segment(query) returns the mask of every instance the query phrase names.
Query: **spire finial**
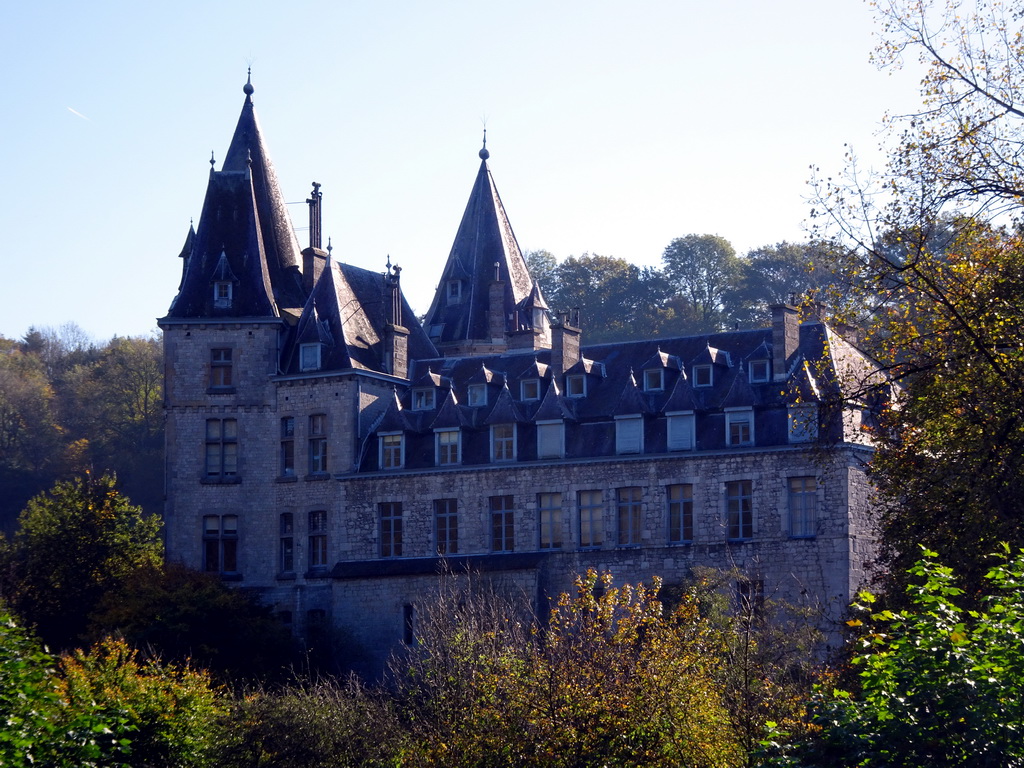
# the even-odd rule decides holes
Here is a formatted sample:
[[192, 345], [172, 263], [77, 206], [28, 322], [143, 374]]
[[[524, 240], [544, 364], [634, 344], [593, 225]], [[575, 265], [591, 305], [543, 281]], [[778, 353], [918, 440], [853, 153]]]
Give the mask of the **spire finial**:
[[328, 244], [326, 250], [328, 254], [328, 262], [330, 262], [331, 258], [332, 251], [333, 249], [331, 241], [331, 237], [329, 236], [328, 240]]
[[483, 160], [487, 160], [489, 157], [489, 152], [486, 147], [486, 134], [487, 130], [485, 127], [483, 130], [483, 146], [479, 153], [479, 157]]
[[254, 91], [254, 88], [251, 83], [251, 67], [249, 67], [247, 74], [247, 82], [243, 87], [243, 91], [247, 96], [251, 96]]
[[211, 166], [211, 170], [214, 170], [215, 164], [214, 150], [211, 150], [211, 157], [209, 162]]

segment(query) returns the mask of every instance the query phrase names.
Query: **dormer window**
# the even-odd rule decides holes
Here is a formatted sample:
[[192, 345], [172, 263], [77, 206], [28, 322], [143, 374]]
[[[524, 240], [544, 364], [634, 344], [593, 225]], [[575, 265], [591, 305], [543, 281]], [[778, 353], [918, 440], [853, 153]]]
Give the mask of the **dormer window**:
[[664, 373], [663, 369], [648, 369], [643, 372], [643, 385], [644, 391], [662, 391], [664, 388]]
[[730, 446], [745, 446], [754, 444], [754, 417], [752, 409], [726, 410], [726, 443]]
[[521, 400], [525, 401], [532, 400], [538, 400], [540, 397], [540, 384], [539, 379], [529, 379], [521, 382]]
[[749, 379], [751, 383], [764, 383], [769, 381], [769, 360], [760, 359], [758, 360], [753, 360], [749, 362]]
[[300, 344], [300, 371], [310, 371], [319, 370], [321, 366], [321, 344], [317, 343]]
[[693, 368], [693, 387], [709, 387], [713, 386], [713, 369], [712, 365], [695, 365]]
[[586, 394], [586, 377], [582, 374], [575, 374], [566, 377], [565, 383], [566, 389], [566, 393], [568, 397], [584, 397]]
[[450, 280], [447, 284], [447, 301], [449, 305], [453, 304], [457, 304], [461, 302], [462, 294], [462, 281], [458, 280]]
[[470, 384], [467, 389], [467, 404], [471, 407], [480, 407], [487, 405], [487, 396], [486, 385], [482, 384]]
[[412, 409], [417, 411], [430, 410], [434, 408], [435, 393], [433, 388], [424, 388], [422, 389], [414, 389], [412, 393]]
[[532, 326], [535, 331], [544, 331], [547, 327], [547, 314], [543, 308], [535, 307], [532, 311]]
[[216, 281], [213, 286], [214, 290], [214, 308], [230, 308], [232, 304], [233, 294], [233, 285], [231, 281]]

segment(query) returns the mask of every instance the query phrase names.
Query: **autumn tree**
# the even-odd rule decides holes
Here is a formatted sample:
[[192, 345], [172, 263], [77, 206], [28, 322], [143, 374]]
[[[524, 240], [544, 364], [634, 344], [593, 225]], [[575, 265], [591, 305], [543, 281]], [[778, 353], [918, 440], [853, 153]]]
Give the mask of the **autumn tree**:
[[1024, 41], [1020, 27], [1024, 4], [907, 2], [895, 0], [878, 4], [882, 41], [875, 55], [880, 67], [895, 68], [916, 57], [924, 70], [921, 108], [908, 115], [889, 116], [889, 158], [875, 186], [852, 159], [843, 178], [818, 180], [815, 213], [820, 233], [830, 235], [843, 258], [838, 267], [855, 275], [862, 298], [851, 306], [871, 310], [867, 318], [847, 318], [870, 327], [862, 342], [889, 372], [892, 404], [881, 420], [872, 472], [882, 494], [881, 529], [884, 558], [889, 567], [893, 599], [902, 599], [901, 585], [921, 543], [934, 550], [963, 576], [968, 594], [979, 594], [987, 568], [981, 556], [1001, 540], [1024, 545], [1024, 421], [1017, 405], [1024, 382], [1024, 306], [1021, 301], [1024, 267], [1020, 200], [1024, 189], [1019, 149], [1024, 141]]
[[35, 627], [45, 643], [56, 649], [69, 648], [78, 642], [87, 628], [89, 616], [106, 593], [120, 587], [142, 568], [159, 564], [162, 559], [161, 523], [159, 519], [144, 517], [141, 510], [118, 491], [115, 479], [107, 474], [97, 478], [87, 476], [73, 480], [60, 482], [51, 490], [31, 499], [19, 519], [19, 530], [3, 549], [3, 596], [23, 619]]

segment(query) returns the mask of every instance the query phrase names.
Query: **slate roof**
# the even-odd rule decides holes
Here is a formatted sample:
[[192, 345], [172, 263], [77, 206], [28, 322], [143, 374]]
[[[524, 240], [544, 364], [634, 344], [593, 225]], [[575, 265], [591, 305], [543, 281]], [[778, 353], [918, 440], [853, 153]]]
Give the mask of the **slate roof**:
[[[179, 292], [168, 313], [167, 318], [280, 317], [282, 309], [302, 307], [305, 298], [301, 287], [300, 254], [298, 245], [257, 120], [253, 104], [251, 81], [244, 87], [245, 101], [221, 171], [212, 169], [198, 229], [186, 242], [189, 253], [183, 253], [183, 273]], [[213, 284], [227, 275], [232, 285], [231, 302], [215, 302]]]
[[[384, 328], [390, 317], [391, 289], [384, 275], [352, 265], [331, 261], [323, 271], [304, 306], [291, 343], [282, 364], [283, 372], [290, 374], [300, 373], [300, 352], [302, 344], [321, 343], [321, 372], [355, 369], [386, 373], [384, 365]], [[431, 358], [438, 354], [421, 328], [406, 300], [402, 295], [401, 321], [409, 331], [408, 350], [410, 358]]]
[[[504, 283], [504, 316], [507, 330], [517, 330], [510, 325], [518, 306], [534, 305], [526, 301], [533, 293], [534, 286], [487, 164], [488, 152], [485, 148], [480, 151], [481, 162], [470, 197], [425, 322], [427, 329], [440, 327], [440, 335], [430, 335], [438, 346], [468, 340], [492, 341], [489, 323], [490, 284], [495, 280], [496, 266], [498, 279]], [[459, 302], [448, 302], [448, 283], [453, 280], [463, 280], [462, 293]], [[543, 299], [538, 290], [536, 298], [543, 307]]]

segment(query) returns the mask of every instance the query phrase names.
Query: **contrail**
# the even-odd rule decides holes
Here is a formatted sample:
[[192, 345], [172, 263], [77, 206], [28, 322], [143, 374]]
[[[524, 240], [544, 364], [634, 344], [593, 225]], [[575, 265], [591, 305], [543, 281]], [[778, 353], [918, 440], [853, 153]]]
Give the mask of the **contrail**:
[[69, 106], [67, 108], [70, 112], [79, 117], [87, 121], [91, 121], [91, 119], [74, 109]]

